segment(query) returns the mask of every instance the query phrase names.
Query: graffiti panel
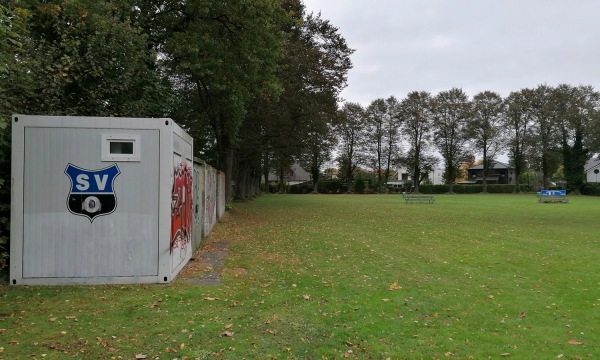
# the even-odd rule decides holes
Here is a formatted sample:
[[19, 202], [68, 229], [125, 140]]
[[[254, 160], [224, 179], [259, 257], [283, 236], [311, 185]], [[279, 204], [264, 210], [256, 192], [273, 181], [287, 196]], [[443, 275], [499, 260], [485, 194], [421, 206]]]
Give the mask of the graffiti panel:
[[173, 259], [173, 267], [177, 266], [181, 261], [185, 260], [188, 251], [192, 251], [190, 245], [192, 233], [193, 206], [192, 189], [192, 167], [186, 161], [181, 159], [176, 156], [175, 166], [173, 176], [173, 180], [171, 204], [171, 236], [170, 249]]
[[206, 170], [205, 189], [205, 195], [206, 199], [205, 204], [205, 234], [208, 234], [211, 230], [216, 221], [217, 195], [217, 175], [215, 170], [211, 168]]

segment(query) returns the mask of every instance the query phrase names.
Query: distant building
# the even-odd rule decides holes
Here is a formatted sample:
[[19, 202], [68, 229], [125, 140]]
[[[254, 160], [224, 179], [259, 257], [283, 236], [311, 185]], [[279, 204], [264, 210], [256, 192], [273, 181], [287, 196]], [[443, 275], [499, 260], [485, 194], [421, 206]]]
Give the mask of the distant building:
[[[428, 173], [426, 178], [421, 182], [421, 184], [429, 179], [430, 184], [439, 185], [445, 184], [444, 177], [443, 178], [444, 170], [442, 169], [435, 169]], [[399, 182], [404, 183], [412, 183], [412, 175], [406, 167], [400, 167], [396, 172], [394, 177], [395, 179], [394, 184]], [[388, 180], [388, 185], [390, 182]]]
[[[311, 181], [311, 176], [299, 163], [295, 163], [284, 171], [284, 175], [283, 180], [288, 185], [295, 185]], [[269, 181], [280, 181], [279, 175], [271, 171], [269, 174]]]
[[600, 158], [595, 158], [589, 159], [586, 163], [584, 168], [586, 175], [586, 179], [588, 183], [599, 183], [600, 181]]
[[[516, 184], [516, 181], [513, 168], [504, 163], [498, 162], [494, 162], [492, 168], [487, 170], [489, 173], [486, 179], [486, 184]], [[468, 176], [468, 180], [461, 182], [461, 184], [483, 184], [483, 164], [479, 164], [471, 167], [467, 169]]]

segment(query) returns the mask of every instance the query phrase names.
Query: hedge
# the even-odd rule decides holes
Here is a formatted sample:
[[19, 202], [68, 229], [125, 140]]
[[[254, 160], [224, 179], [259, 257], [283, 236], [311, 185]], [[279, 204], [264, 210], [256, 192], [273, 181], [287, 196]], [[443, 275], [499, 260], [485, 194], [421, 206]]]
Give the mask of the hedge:
[[600, 196], [600, 185], [596, 184], [585, 184], [581, 189], [581, 194], [583, 195], [596, 196]]
[[[449, 192], [449, 185], [421, 185], [419, 189], [421, 193], [430, 194], [443, 194]], [[483, 185], [458, 185], [458, 184], [453, 187], [454, 192], [460, 194], [470, 194], [481, 193], [483, 190]], [[488, 193], [513, 193], [516, 185], [498, 184], [488, 184], [487, 189]], [[528, 185], [519, 185], [521, 192], [529, 192]]]

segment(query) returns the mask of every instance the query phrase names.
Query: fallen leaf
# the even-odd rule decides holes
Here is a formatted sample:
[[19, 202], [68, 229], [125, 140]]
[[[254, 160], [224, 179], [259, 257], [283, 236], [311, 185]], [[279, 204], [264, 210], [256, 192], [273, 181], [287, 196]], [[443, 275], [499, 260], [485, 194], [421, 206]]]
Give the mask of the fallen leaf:
[[53, 317], [49, 319], [50, 322], [54, 322], [58, 319], [55, 317]]
[[503, 353], [501, 354], [500, 355], [500, 356], [505, 357], [509, 357], [510, 355], [510, 353]]
[[233, 324], [229, 324], [225, 325], [224, 329], [229, 329], [233, 327]]
[[390, 291], [395, 290], [403, 289], [402, 288], [397, 282], [393, 282], [395, 283], [390, 284], [389, 289]]
[[391, 300], [387, 298], [383, 298], [385, 299], [381, 299], [381, 301], [385, 302], [389, 302]]
[[136, 354], [135, 357], [135, 359], [146, 359], [147, 357], [146, 355], [142, 354]]
[[573, 345], [581, 345], [582, 343], [576, 340], [570, 340], [569, 339], [568, 344]]
[[564, 354], [560, 354], [556, 356], [558, 357], [557, 358], [561, 359], [562, 358], [564, 357]]
[[207, 297], [206, 296], [205, 300], [210, 301], [214, 301], [219, 300], [219, 298]]
[[76, 319], [76, 316], [65, 316], [65, 319]]
[[518, 316], [520, 317], [518, 318], [525, 318], [526, 317], [526, 313], [525, 312], [521, 312]]
[[307, 294], [303, 295], [303, 298], [306, 300], [311, 300], [311, 296], [309, 295], [305, 295]]
[[234, 332], [227, 331], [223, 331], [221, 334], [222, 337], [232, 337], [234, 334]]

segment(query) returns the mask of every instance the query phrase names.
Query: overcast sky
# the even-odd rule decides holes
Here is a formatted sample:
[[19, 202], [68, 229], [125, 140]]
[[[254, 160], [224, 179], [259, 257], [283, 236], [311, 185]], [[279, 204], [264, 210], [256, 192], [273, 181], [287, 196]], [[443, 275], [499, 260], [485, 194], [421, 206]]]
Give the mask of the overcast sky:
[[434, 94], [454, 87], [461, 88], [471, 97], [480, 91], [491, 90], [506, 96], [512, 91], [535, 87], [543, 83], [553, 86], [563, 83], [574, 85], [590, 85], [600, 91], [600, 0], [330, 0], [304, 0], [308, 12], [321, 12], [323, 18], [329, 20], [355, 51], [351, 57], [354, 67], [349, 73], [348, 86], [341, 95], [345, 100], [367, 105], [373, 100], [395, 95], [400, 101], [408, 92], [425, 90]]

